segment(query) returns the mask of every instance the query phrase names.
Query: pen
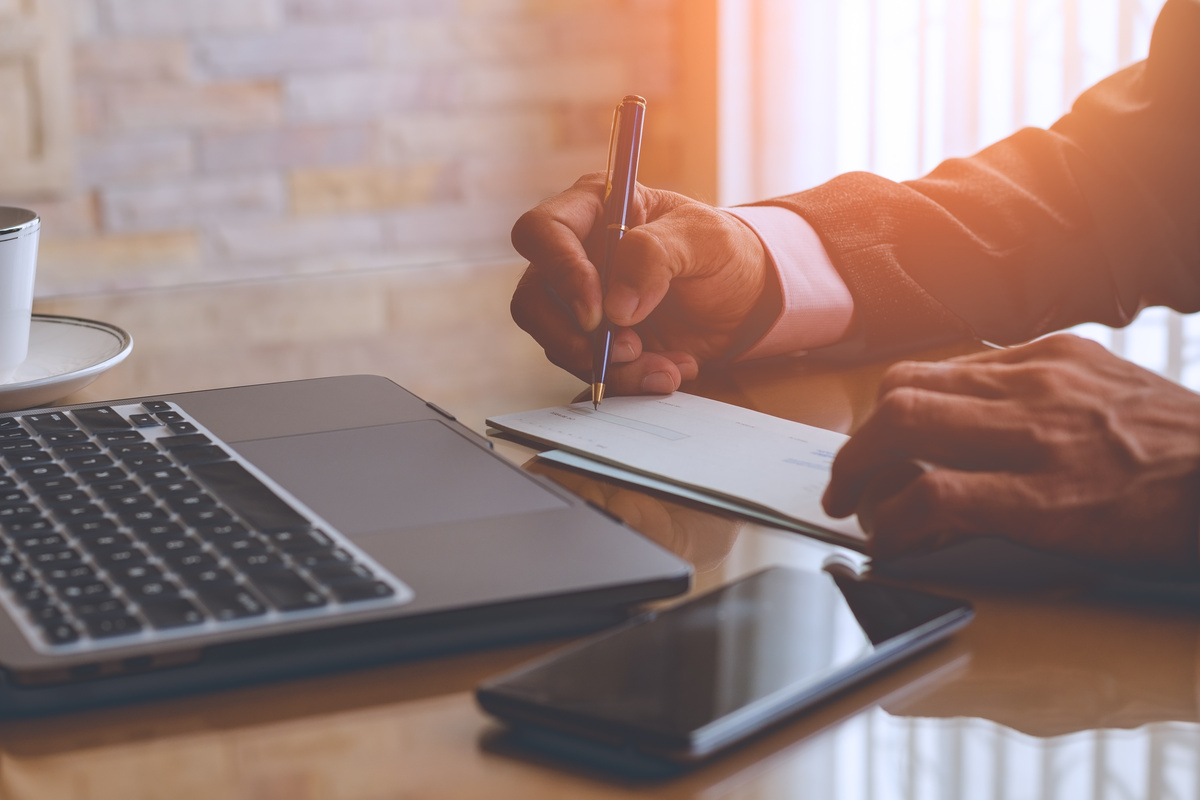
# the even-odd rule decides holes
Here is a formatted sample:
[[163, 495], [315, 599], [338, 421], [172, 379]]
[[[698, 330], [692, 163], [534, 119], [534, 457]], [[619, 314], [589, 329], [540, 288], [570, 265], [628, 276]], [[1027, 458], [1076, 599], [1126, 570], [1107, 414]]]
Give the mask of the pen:
[[[646, 104], [645, 98], [635, 95], [626, 95], [614, 110], [604, 200], [604, 239], [603, 258], [599, 272], [603, 296], [606, 292], [613, 259], [617, 245], [629, 229], [628, 222], [633, 200]], [[592, 400], [597, 409], [603, 398], [613, 336], [612, 325], [604, 315], [593, 336], [592, 351]]]

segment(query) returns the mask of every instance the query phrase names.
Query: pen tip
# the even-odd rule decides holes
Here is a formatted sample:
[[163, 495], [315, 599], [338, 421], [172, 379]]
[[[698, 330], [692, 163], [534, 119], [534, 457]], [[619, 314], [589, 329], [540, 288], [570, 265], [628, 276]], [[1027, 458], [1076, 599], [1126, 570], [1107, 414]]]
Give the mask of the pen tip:
[[598, 410], [598, 406], [602, 401], [604, 396], [605, 384], [603, 383], [592, 383], [592, 400], [594, 409]]

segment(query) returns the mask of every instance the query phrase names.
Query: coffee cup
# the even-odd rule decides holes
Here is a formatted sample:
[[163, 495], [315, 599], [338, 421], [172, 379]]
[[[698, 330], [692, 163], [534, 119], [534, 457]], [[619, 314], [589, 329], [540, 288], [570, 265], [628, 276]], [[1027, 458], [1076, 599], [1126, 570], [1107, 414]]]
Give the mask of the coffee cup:
[[25, 209], [0, 206], [0, 383], [11, 382], [17, 369], [27, 359], [40, 227], [40, 220], [37, 214]]

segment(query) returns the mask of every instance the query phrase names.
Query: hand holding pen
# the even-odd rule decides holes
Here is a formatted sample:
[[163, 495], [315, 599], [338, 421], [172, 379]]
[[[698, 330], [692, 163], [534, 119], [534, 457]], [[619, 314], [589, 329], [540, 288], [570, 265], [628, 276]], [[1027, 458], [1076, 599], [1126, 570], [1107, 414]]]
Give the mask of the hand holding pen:
[[[646, 103], [641, 96], [627, 95], [615, 109], [611, 134], [604, 203], [603, 259], [599, 270], [602, 292], [606, 293], [617, 246], [628, 230], [636, 181]], [[613, 328], [606, 314], [593, 335], [591, 392], [594, 409], [603, 401], [613, 339]]]
[[[768, 256], [755, 232], [732, 215], [681, 194], [645, 186], [629, 171], [626, 191], [614, 191], [620, 176], [592, 172], [522, 215], [512, 230], [513, 245], [530, 263], [512, 296], [512, 318], [542, 346], [548, 359], [590, 385], [594, 381], [593, 366], [603, 362], [604, 395], [668, 394], [698, 375], [702, 364], [728, 359], [778, 315], [779, 299]], [[624, 200], [627, 231], [608, 231], [608, 201]], [[607, 345], [609, 354], [603, 361], [593, 358], [594, 345]], [[616, 155], [619, 126], [612, 143]], [[606, 325], [607, 335], [594, 334]]]

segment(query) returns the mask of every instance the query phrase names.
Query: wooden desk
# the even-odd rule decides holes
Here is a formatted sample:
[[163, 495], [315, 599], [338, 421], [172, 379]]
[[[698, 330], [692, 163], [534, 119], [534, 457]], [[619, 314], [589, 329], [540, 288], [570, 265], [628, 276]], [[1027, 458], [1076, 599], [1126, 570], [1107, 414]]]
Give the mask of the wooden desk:
[[[58, 718], [0, 725], [0, 797], [45, 800], [93, 798], [559, 798], [972, 798], [1195, 797], [1200, 790], [1200, 729], [1197, 718], [1199, 616], [1186, 610], [1100, 600], [1055, 580], [1033, 581], [1023, 589], [958, 585], [977, 604], [977, 620], [949, 644], [695, 772], [667, 782], [634, 785], [506, 750], [497, 726], [475, 708], [470, 690], [478, 681], [555, 647], [553, 642], [401, 664], [373, 670]], [[320, 285], [230, 287], [45, 303], [39, 310], [107, 319], [130, 329], [138, 343], [130, 360], [73, 400], [111, 398], [265, 377], [280, 379], [337, 371], [375, 371], [405, 383], [480, 426], [485, 414], [564, 400], [580, 387], [541, 364], [539, 353], [510, 329], [504, 308], [510, 271], [496, 278], [495, 307], [481, 323], [478, 306], [468, 314], [477, 325], [457, 347], [502, 349], [528, 383], [546, 387], [548, 396], [455, 394], [453, 385], [400, 359], [414, 347], [397, 321], [330, 342], [294, 326], [289, 342], [285, 311], [312, 296], [329, 296]], [[556, 469], [534, 466], [604, 505], [643, 532], [695, 562], [700, 591], [768, 564], [817, 565], [832, 549], [796, 536]], [[705, 394], [786, 417], [843, 430], [853, 429], [869, 408], [880, 365], [841, 370], [805, 363], [748, 366], [707, 378], [692, 388]], [[202, 320], [219, 309], [245, 309], [270, 300], [278, 328], [256, 319], [232, 339], [223, 323], [181, 331], [178, 319]], [[355, 315], [354, 299], [412, 292], [411, 276], [380, 275], [339, 287]], [[504, 444], [503, 453], [524, 463], [530, 451]]]

